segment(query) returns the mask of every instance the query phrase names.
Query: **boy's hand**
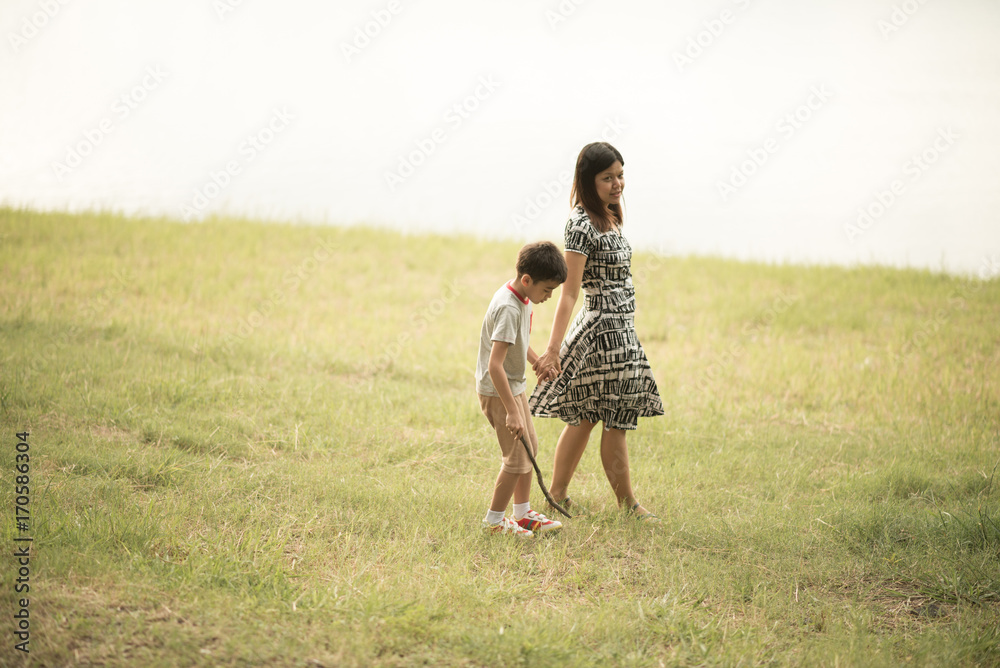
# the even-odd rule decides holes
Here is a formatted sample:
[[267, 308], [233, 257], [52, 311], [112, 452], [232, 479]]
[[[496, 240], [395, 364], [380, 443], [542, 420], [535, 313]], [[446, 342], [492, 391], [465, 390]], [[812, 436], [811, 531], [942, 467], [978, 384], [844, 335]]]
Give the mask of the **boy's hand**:
[[551, 380], [555, 378], [558, 374], [558, 372], [554, 366], [550, 366], [545, 369], [535, 369], [536, 375], [539, 382], [546, 382]]
[[509, 432], [517, 439], [521, 438], [525, 431], [525, 426], [522, 418], [519, 412], [514, 413], [508, 412], [506, 418], [506, 426]]
[[545, 350], [547, 351], [537, 358], [533, 364], [533, 369], [541, 380], [543, 373], [548, 373], [551, 368], [552, 374], [550, 378], [561, 373], [561, 367], [558, 352], [553, 353], [551, 350]]

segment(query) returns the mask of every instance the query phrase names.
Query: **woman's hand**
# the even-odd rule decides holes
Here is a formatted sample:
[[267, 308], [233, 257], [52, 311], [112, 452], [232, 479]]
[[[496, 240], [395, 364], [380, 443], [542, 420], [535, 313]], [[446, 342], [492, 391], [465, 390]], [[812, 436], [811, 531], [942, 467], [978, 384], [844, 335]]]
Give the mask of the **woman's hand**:
[[550, 350], [546, 350], [543, 354], [536, 359], [532, 365], [533, 369], [540, 381], [550, 380], [561, 372], [561, 367], [558, 352], [554, 352]]
[[533, 368], [537, 375], [549, 368], [556, 375], [562, 372], [561, 364], [559, 358], [562, 341], [566, 333], [581, 287], [587, 256], [571, 251], [566, 251], [565, 256], [567, 267], [567, 278], [562, 286], [550, 336], [545, 352], [533, 362]]
[[536, 374], [538, 382], [541, 383], [547, 382], [555, 378], [558, 374], [554, 367], [550, 366], [548, 368], [536, 370]]

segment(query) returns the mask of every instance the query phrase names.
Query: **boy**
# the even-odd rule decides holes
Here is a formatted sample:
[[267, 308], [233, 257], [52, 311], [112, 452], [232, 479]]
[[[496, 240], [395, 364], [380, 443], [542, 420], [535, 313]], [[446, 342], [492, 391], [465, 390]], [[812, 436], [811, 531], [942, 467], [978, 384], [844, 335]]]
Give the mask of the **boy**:
[[[502, 465], [495, 484], [492, 500], [482, 526], [484, 532], [515, 535], [520, 538], [530, 538], [537, 532], [558, 530], [563, 525], [529, 509], [533, 468], [521, 441], [522, 435], [528, 442], [533, 456], [537, 454], [537, 438], [531, 422], [526, 393], [526, 362], [534, 363], [538, 356], [529, 346], [532, 304], [545, 302], [567, 278], [567, 266], [561, 251], [549, 241], [525, 245], [518, 254], [516, 265], [517, 277], [500, 288], [494, 295], [483, 321], [476, 373], [477, 390], [483, 412], [496, 432], [502, 453]], [[505, 516], [506, 507], [513, 495], [513, 519]]]

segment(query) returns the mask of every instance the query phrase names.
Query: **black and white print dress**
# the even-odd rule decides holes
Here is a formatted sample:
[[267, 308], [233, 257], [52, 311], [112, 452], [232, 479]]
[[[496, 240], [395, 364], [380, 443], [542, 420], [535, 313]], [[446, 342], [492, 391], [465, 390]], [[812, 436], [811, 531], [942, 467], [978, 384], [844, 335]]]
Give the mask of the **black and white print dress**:
[[587, 258], [582, 279], [583, 304], [559, 350], [562, 372], [553, 380], [537, 384], [529, 402], [532, 415], [538, 417], [557, 417], [571, 425], [579, 425], [581, 420], [604, 423], [604, 429], [635, 430], [638, 418], [663, 415], [662, 401], [648, 361], [636, 334], [634, 322], [635, 300], [630, 267], [632, 248], [617, 229], [602, 234], [592, 225], [588, 214], [579, 206], [573, 210], [565, 230], [565, 250], [584, 254]]

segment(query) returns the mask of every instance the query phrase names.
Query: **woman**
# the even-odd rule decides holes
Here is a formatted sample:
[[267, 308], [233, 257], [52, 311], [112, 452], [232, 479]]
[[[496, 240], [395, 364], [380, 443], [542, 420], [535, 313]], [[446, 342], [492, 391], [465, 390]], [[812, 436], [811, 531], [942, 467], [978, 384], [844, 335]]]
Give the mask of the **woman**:
[[[563, 285], [546, 351], [532, 364], [536, 373], [543, 378], [550, 369], [560, 375], [535, 387], [529, 403], [533, 416], [561, 418], [566, 424], [557, 442], [550, 493], [571, 511], [582, 512], [567, 495], [568, 486], [597, 423], [602, 421], [601, 452], [603, 468], [619, 503], [641, 520], [659, 521], [636, 500], [631, 484], [626, 437], [627, 431], [636, 429], [638, 418], [663, 415], [662, 403], [652, 372], [634, 329], [634, 290], [630, 273], [631, 248], [621, 231], [623, 223], [622, 194], [624, 187], [623, 156], [605, 141], [586, 145], [578, 156], [571, 198], [573, 208], [565, 230], [565, 256], [569, 275]], [[582, 287], [586, 301], [566, 335], [567, 327]]]

